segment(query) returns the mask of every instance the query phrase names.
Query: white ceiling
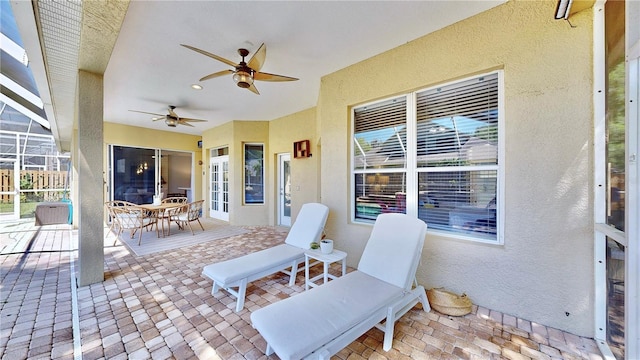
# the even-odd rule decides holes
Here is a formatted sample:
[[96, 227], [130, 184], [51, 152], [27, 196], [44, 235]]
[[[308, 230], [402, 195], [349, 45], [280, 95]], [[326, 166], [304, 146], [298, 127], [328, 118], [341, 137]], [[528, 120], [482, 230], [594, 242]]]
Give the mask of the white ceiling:
[[[150, 116], [128, 111], [135, 110], [165, 114], [167, 105], [175, 105], [177, 114], [183, 117], [206, 119], [207, 123], [196, 123], [194, 128], [180, 126], [172, 131], [195, 134], [232, 120], [270, 120], [316, 106], [321, 77], [500, 4], [505, 1], [379, 1], [375, 2], [313, 1], [196, 1], [192, 2], [160, 1], [131, 1], [104, 77], [104, 103], [105, 121], [169, 130], [162, 121], [153, 122]], [[220, 62], [180, 46], [186, 43], [236, 62], [241, 61], [236, 49], [244, 47], [253, 53], [264, 42], [268, 52], [262, 71], [300, 78], [294, 82], [255, 82], [261, 95], [236, 87], [230, 75], [200, 82], [201, 77], [230, 67]], [[197, 92], [189, 86], [198, 82], [205, 88]]]

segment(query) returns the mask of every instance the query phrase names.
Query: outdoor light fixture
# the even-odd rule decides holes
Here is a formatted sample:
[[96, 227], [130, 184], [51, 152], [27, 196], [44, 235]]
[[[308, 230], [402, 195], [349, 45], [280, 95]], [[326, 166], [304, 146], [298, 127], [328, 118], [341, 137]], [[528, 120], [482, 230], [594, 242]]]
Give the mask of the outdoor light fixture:
[[556, 20], [561, 19], [568, 19], [573, 1], [574, 0], [558, 0], [558, 4], [556, 9], [555, 18]]
[[166, 117], [165, 122], [169, 127], [176, 127], [178, 123], [177, 119], [169, 117]]
[[239, 87], [244, 88], [248, 88], [253, 84], [254, 80], [250, 72], [246, 71], [244, 69], [236, 71], [233, 76], [233, 79]]

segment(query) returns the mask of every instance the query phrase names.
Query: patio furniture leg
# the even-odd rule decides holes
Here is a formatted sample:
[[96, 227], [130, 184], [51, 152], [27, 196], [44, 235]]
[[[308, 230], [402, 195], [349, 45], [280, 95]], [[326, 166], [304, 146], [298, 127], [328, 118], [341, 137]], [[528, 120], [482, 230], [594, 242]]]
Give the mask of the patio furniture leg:
[[295, 282], [298, 270], [298, 263], [297, 261], [293, 261], [291, 269], [289, 284], [290, 287], [296, 284], [295, 283]]
[[138, 244], [139, 246], [141, 243], [141, 239], [143, 231], [141, 228], [139, 235], [139, 239]]
[[247, 282], [247, 278], [245, 278], [241, 280], [238, 291], [236, 307], [235, 312], [239, 312], [243, 309], [244, 305], [246, 292]]
[[115, 246], [123, 229], [120, 227], [119, 227], [117, 235], [116, 233], [116, 238], [115, 238], [113, 246]]
[[268, 356], [273, 354], [274, 352], [273, 348], [267, 343], [266, 347], [265, 354], [266, 355]]

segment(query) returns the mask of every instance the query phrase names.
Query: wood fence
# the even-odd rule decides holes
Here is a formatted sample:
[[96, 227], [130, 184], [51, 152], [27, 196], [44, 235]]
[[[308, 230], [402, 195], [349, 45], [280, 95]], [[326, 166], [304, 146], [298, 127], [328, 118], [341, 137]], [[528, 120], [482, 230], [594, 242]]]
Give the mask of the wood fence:
[[16, 187], [20, 187], [21, 196], [25, 197], [29, 200], [42, 201], [57, 200], [61, 198], [60, 193], [66, 189], [68, 190], [67, 177], [67, 171], [55, 171], [23, 170], [20, 171], [20, 184], [14, 184], [14, 171], [11, 169], [0, 169], [0, 192], [9, 192], [12, 194], [0, 194], [0, 202], [5, 203], [13, 201], [11, 197]]

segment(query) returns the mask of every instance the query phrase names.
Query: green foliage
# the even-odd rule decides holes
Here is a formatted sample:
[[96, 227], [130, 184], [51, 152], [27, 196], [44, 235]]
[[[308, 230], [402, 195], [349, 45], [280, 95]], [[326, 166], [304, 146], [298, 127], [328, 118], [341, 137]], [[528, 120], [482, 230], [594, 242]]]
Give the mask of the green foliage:
[[625, 64], [623, 61], [616, 64], [609, 73], [609, 82], [607, 104], [607, 139], [608, 162], [610, 162], [614, 171], [623, 172], [625, 168]]

